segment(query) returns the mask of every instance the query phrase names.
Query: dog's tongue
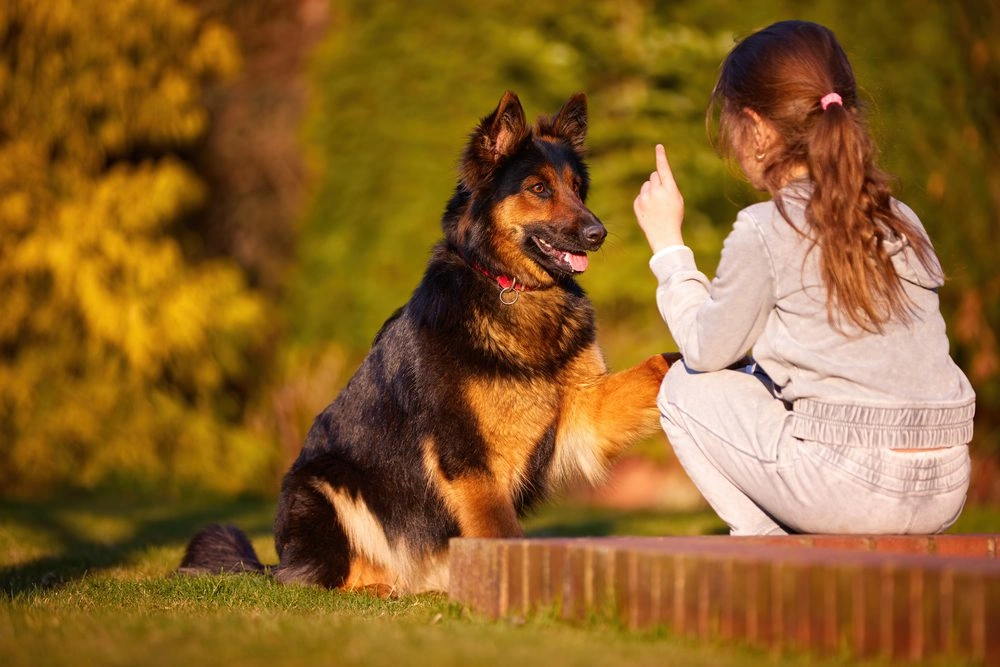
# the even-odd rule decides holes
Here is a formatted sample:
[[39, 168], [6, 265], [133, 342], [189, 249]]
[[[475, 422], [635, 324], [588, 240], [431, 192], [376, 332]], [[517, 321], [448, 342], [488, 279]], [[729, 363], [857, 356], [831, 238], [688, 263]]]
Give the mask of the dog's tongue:
[[575, 253], [565, 252], [562, 259], [567, 262], [575, 272], [584, 272], [588, 267], [589, 263], [588, 256], [584, 253]]

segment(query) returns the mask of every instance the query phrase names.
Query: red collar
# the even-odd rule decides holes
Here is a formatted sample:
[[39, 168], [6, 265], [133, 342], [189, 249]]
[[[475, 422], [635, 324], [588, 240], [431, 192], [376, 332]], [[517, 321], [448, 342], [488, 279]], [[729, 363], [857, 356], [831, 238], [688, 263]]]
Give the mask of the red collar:
[[501, 290], [506, 291], [513, 290], [518, 292], [527, 291], [532, 291], [537, 288], [527, 286], [523, 282], [519, 284], [516, 278], [505, 275], [494, 275], [481, 265], [473, 261], [472, 265], [484, 275], [497, 283]]
[[473, 267], [492, 280], [500, 287], [499, 300], [505, 305], [510, 306], [517, 302], [522, 291], [532, 291], [538, 288], [528, 286], [522, 283], [519, 284], [516, 278], [505, 275], [494, 275], [477, 262], [470, 262]]

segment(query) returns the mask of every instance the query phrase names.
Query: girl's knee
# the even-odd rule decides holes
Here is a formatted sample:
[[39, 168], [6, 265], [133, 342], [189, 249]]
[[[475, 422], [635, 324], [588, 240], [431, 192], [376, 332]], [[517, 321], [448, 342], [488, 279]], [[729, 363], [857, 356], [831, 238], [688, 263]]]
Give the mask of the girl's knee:
[[726, 385], [727, 375], [732, 375], [732, 371], [703, 372], [691, 370], [682, 362], [672, 365], [665, 376], [660, 388], [659, 399], [660, 405], [669, 404], [683, 405], [688, 402], [710, 400]]
[[723, 396], [736, 395], [744, 396], [748, 399], [757, 398], [773, 398], [772, 386], [763, 374], [759, 377], [744, 370], [723, 369], [709, 372], [693, 371], [682, 363], [676, 363], [668, 371], [661, 385], [659, 400], [661, 405], [668, 403], [681, 405], [692, 402], [719, 401]]
[[692, 372], [687, 369], [683, 362], [679, 362], [672, 365], [666, 374], [661, 384], [658, 400], [661, 407], [667, 404], [674, 403], [681, 397], [687, 393], [684, 389], [688, 382], [689, 376]]

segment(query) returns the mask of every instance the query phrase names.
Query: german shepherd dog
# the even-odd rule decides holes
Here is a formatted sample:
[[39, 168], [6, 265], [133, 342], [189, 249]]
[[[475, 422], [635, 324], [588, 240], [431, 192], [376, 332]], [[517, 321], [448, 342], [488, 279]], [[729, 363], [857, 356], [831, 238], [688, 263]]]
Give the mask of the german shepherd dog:
[[673, 356], [658, 354], [623, 372], [609, 374], [596, 341], [593, 308], [573, 277], [588, 267], [588, 252], [599, 250], [607, 234], [604, 225], [585, 205], [589, 182], [583, 156], [587, 119], [586, 97], [577, 93], [554, 115], [529, 126], [517, 95], [507, 92], [471, 135], [461, 159], [459, 181], [442, 219], [444, 239], [435, 246], [422, 280], [407, 303], [386, 321], [363, 362], [338, 397], [316, 417], [299, 456], [283, 479], [274, 531], [280, 564], [265, 569], [244, 535], [232, 526], [212, 526], [192, 538], [179, 571], [187, 573], [269, 569], [278, 580], [388, 594], [448, 589], [447, 551], [450, 537], [520, 537], [519, 516], [568, 480], [599, 481], [611, 458], [657, 426], [656, 394]]

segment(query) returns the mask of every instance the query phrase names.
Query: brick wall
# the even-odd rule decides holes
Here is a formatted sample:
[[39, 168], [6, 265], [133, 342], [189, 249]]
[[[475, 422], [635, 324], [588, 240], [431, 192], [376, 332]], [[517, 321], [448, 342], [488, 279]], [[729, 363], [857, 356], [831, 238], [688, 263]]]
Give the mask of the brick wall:
[[774, 537], [705, 537], [530, 539], [511, 540], [453, 539], [450, 554], [450, 596], [478, 612], [495, 618], [526, 615], [540, 609], [554, 609], [569, 621], [601, 617], [619, 620], [634, 629], [662, 626], [672, 633], [708, 639], [735, 639], [766, 647], [804, 649], [822, 653], [916, 661], [934, 656], [952, 656], [1000, 666], [1000, 559], [996, 559], [998, 535], [895, 536], [864, 537], [827, 535]]

